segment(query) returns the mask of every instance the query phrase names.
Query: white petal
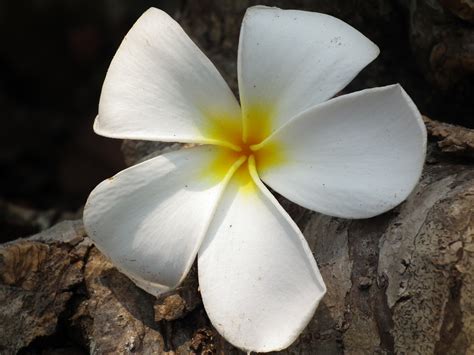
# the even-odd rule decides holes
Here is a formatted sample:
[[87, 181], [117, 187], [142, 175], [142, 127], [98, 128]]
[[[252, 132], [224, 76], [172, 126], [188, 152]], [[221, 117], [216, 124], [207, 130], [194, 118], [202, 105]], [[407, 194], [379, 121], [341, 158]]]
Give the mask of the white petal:
[[244, 115], [249, 120], [259, 119], [253, 113], [255, 107], [266, 106], [268, 111], [273, 111], [272, 124], [274, 130], [306, 109], [324, 101], [333, 96], [347, 85], [364, 67], [377, 57], [379, 51], [378, 47], [355, 29], [340, 20], [328, 15], [318, 13], [256, 6], [248, 9], [243, 20], [240, 36], [238, 64], [239, 86], [241, 102]]
[[[264, 163], [259, 170], [262, 180], [290, 200], [307, 208], [330, 215], [347, 218], [368, 218], [384, 212], [394, 207], [407, 198], [419, 180], [423, 166], [426, 148], [426, 129], [417, 108], [399, 84], [385, 87], [365, 90], [333, 99], [309, 110], [292, 120], [265, 143], [264, 147], [271, 142], [283, 150], [282, 162], [273, 165]], [[264, 148], [260, 151], [262, 163], [267, 155]]]
[[98, 248], [111, 259], [116, 266], [142, 288], [154, 295], [174, 287], [187, 275], [214, 213], [215, 208], [226, 182], [225, 178], [219, 183], [206, 175], [206, 169], [211, 165], [222, 149], [209, 146], [198, 147], [167, 153], [131, 167], [104, 181], [95, 188], [89, 197], [84, 210], [84, 222], [86, 230]]
[[218, 138], [215, 133], [216, 119], [226, 119], [240, 123], [240, 107], [229, 88], [215, 67], [171, 17], [161, 10], [151, 8], [141, 16], [126, 36], [111, 63], [102, 90], [99, 108], [99, 114], [93, 127], [97, 133], [108, 137], [151, 140], [208, 143]]
[[210, 320], [219, 333], [235, 346], [248, 351], [264, 352], [286, 348], [295, 340], [310, 320], [326, 289], [314, 259], [307, 243], [295, 224], [261, 182], [257, 180], [258, 186], [254, 185], [250, 178], [247, 184], [239, 185], [234, 177], [227, 187], [205, 240], [199, 250], [198, 259], [199, 284], [205, 308]]

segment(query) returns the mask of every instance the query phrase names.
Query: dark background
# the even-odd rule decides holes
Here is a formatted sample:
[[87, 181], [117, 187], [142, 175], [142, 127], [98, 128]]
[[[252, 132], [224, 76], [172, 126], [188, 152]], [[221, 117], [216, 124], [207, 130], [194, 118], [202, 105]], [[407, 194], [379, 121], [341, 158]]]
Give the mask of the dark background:
[[2, 125], [0, 132], [0, 214], [2, 218], [2, 239], [8, 239], [33, 232], [59, 219], [64, 212], [74, 213], [83, 205], [90, 190], [102, 180], [114, 174], [125, 167], [120, 149], [120, 141], [101, 137], [93, 133], [92, 124], [96, 114], [101, 86], [111, 59], [122, 38], [137, 18], [150, 6], [160, 7], [172, 13], [180, 3], [171, 1], [123, 0], [45, 0], [31, 1], [1, 0], [0, 5], [0, 114]]
[[236, 50], [240, 22], [220, 16], [218, 8], [234, 11], [239, 20], [247, 5], [258, 3], [330, 13], [346, 21], [361, 31], [381, 48], [381, 56], [362, 72], [346, 91], [400, 82], [424, 114], [436, 119], [472, 127], [473, 105], [474, 38], [472, 28], [474, 19], [453, 8], [450, 1], [341, 0], [327, 1], [221, 1], [217, 9], [212, 6], [213, 1], [89, 0], [39, 0], [31, 1], [1, 0], [0, 5], [0, 116], [2, 124], [0, 131], [0, 226], [1, 240], [8, 240], [35, 232], [61, 219], [80, 217], [80, 209], [92, 188], [105, 178], [114, 174], [125, 167], [119, 141], [100, 137], [93, 133], [92, 124], [96, 114], [101, 85], [111, 59], [122, 38], [137, 18], [150, 6], [160, 7], [176, 18], [216, 64], [235, 90]]

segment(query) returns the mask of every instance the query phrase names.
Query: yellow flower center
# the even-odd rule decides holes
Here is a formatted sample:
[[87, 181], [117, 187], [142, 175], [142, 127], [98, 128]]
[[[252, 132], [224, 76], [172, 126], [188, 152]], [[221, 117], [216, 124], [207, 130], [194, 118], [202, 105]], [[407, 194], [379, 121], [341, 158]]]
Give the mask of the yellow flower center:
[[[259, 144], [271, 135], [273, 127], [272, 116], [273, 116], [271, 107], [267, 105], [253, 105], [244, 110], [242, 119], [233, 118], [222, 114], [208, 114], [211, 123], [206, 130], [206, 136], [222, 143], [226, 146], [215, 160], [209, 166], [205, 168], [204, 174], [216, 181], [222, 181], [225, 177], [233, 165], [244, 157], [246, 162], [240, 165], [234, 175], [236, 181], [243, 187], [253, 189], [253, 183], [249, 173], [248, 164], [254, 161], [256, 170], [260, 173], [269, 168], [284, 161], [285, 157], [281, 148], [280, 144], [272, 140], [263, 144]], [[253, 156], [253, 160], [249, 158]]]

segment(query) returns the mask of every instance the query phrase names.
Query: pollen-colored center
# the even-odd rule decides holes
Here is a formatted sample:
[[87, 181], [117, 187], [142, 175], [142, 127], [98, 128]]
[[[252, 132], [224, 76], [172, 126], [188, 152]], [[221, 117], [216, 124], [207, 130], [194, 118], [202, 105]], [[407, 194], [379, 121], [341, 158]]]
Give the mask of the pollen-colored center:
[[236, 181], [242, 186], [248, 186], [253, 185], [248, 168], [248, 161], [254, 160], [249, 158], [253, 156], [257, 171], [260, 173], [271, 167], [284, 161], [284, 157], [281, 145], [273, 140], [260, 144], [271, 135], [273, 127], [272, 116], [272, 109], [266, 105], [253, 105], [244, 110], [242, 118], [236, 118], [221, 114], [215, 114], [209, 117], [211, 123], [205, 134], [219, 142], [223, 142], [225, 147], [212, 163], [206, 170], [205, 174], [213, 179], [220, 181], [226, 176], [232, 166], [237, 162], [243, 160], [242, 157], [246, 158], [246, 163], [242, 164], [237, 170], [234, 175]]

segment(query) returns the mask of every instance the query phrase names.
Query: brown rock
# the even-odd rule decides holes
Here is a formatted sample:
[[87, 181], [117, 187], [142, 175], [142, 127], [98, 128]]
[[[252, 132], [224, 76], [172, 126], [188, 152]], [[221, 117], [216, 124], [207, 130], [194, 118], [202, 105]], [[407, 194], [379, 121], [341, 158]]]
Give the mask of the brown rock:
[[175, 320], [182, 317], [185, 312], [185, 302], [182, 297], [177, 294], [172, 294], [174, 295], [167, 296], [160, 302], [154, 305], [155, 317], [155, 321], [158, 322], [162, 320], [166, 320], [168, 321]]
[[103, 354], [128, 353], [132, 352], [143, 353], [162, 353], [164, 348], [164, 342], [158, 326], [153, 320], [153, 303], [154, 297], [137, 288], [129, 279], [118, 271], [96, 248], [91, 249], [84, 271], [84, 279], [88, 297], [80, 302], [75, 313], [71, 318], [71, 327], [77, 331], [76, 335], [92, 353]]
[[[474, 49], [472, 45], [474, 38], [474, 28], [460, 19], [453, 17], [448, 11], [452, 11], [462, 18], [470, 19], [473, 15], [472, 1], [454, 0], [444, 0], [439, 2], [435, 0], [411, 0], [407, 2], [410, 15], [410, 38], [413, 51], [424, 74], [436, 87], [445, 90], [452, 90], [460, 95], [468, 95], [472, 87], [472, 77], [474, 73]], [[449, 9], [447, 11], [443, 6]]]
[[446, 153], [449, 153], [470, 158], [474, 158], [474, 130], [467, 128], [437, 121], [432, 120], [426, 116], [423, 116], [423, 118], [430, 136], [435, 139], [440, 150]]
[[[77, 248], [78, 242], [84, 238], [84, 232], [80, 222], [63, 222], [47, 232], [48, 237], [38, 235], [26, 240], [21, 240], [0, 246], [0, 352], [7, 354], [13, 354], [30, 343], [37, 338], [52, 335], [56, 330], [58, 323], [58, 318], [66, 309], [69, 301], [74, 293], [75, 287], [81, 283], [83, 279], [82, 269], [84, 265], [84, 252]], [[65, 240], [64, 235], [73, 236], [74, 238]]]
[[171, 321], [181, 318], [196, 309], [196, 307], [200, 306], [202, 302], [198, 291], [197, 272], [195, 265], [190, 271], [188, 275], [181, 285], [175, 290], [156, 299], [154, 306], [155, 317], [155, 321], [158, 322], [162, 320]]
[[474, 1], [470, 0], [440, 0], [441, 4], [446, 8], [450, 10], [455, 15], [464, 20], [469, 22], [474, 23]]

